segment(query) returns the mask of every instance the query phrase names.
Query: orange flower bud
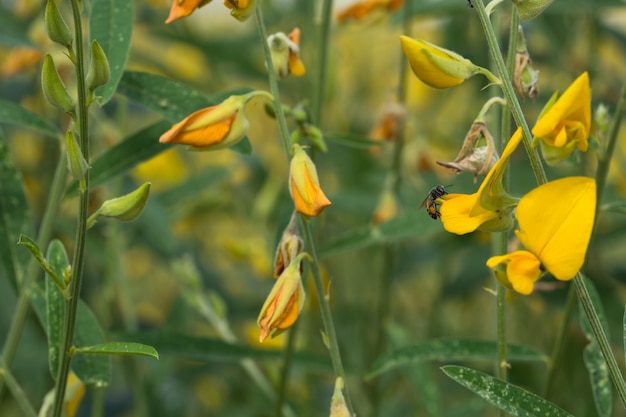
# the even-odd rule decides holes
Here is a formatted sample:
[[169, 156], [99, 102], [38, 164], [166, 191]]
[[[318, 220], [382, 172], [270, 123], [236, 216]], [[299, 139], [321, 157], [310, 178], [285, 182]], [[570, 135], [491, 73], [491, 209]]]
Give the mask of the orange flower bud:
[[238, 21], [245, 21], [254, 13], [256, 5], [256, 0], [224, 0], [224, 4], [227, 8], [231, 9], [231, 16], [235, 17]]
[[284, 78], [290, 74], [297, 76], [301, 76], [305, 74], [305, 67], [299, 56], [299, 46], [300, 30], [296, 27], [288, 36], [282, 32], [278, 32], [267, 37], [267, 41], [270, 48], [272, 64], [278, 78]]
[[197, 9], [207, 4], [212, 0], [173, 0], [169, 16], [165, 22], [167, 24], [184, 17], [186, 17], [193, 13]]
[[293, 147], [293, 155], [290, 166], [290, 193], [294, 202], [296, 211], [307, 216], [317, 216], [331, 203], [323, 192], [320, 186], [316, 168], [313, 162], [300, 145], [296, 144]]
[[197, 150], [211, 150], [222, 149], [233, 145], [243, 138], [247, 132], [249, 124], [243, 113], [247, 96], [231, 96], [219, 105], [213, 106], [196, 111], [175, 125], [161, 136], [159, 142], [166, 143], [188, 145]]
[[282, 332], [293, 325], [297, 319], [304, 305], [305, 295], [301, 279], [300, 264], [303, 258], [310, 258], [308, 254], [304, 253], [300, 253], [287, 267], [276, 281], [261, 310], [258, 318], [257, 323], [261, 330], [260, 335], [260, 342], [262, 342], [269, 336], [273, 337]]

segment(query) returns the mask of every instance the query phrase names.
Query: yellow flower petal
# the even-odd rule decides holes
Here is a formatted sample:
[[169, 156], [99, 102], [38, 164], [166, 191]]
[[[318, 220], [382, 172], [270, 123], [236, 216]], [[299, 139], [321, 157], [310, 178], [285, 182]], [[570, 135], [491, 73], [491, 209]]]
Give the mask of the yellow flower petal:
[[521, 242], [540, 259], [543, 266], [559, 280], [571, 280], [583, 265], [593, 226], [596, 206], [596, 184], [594, 179], [586, 177], [566, 177], [543, 185], [536, 188], [527, 194], [520, 200], [516, 213], [520, 229], [516, 232]]
[[494, 268], [501, 264], [505, 264], [507, 277], [514, 290], [525, 295], [532, 293], [534, 282], [538, 280], [542, 273], [540, 268], [541, 264], [540, 260], [534, 255], [527, 251], [519, 250], [506, 255], [490, 257], [486, 263], [489, 268]]
[[[544, 112], [532, 130], [533, 135], [541, 139], [552, 146], [562, 147], [570, 140], [579, 140], [578, 146], [582, 151], [586, 151], [588, 145], [587, 140], [589, 135], [591, 123], [591, 94], [589, 84], [589, 78], [587, 72], [584, 72], [570, 85], [560, 98], [548, 109]], [[567, 137], [567, 140], [563, 140], [564, 133]]]
[[448, 194], [444, 203], [440, 206], [441, 220], [446, 231], [460, 235], [469, 233], [475, 231], [482, 224], [496, 217], [498, 213], [491, 211], [484, 211], [477, 215], [470, 217], [470, 210], [478, 202], [478, 192], [470, 195], [462, 194]]

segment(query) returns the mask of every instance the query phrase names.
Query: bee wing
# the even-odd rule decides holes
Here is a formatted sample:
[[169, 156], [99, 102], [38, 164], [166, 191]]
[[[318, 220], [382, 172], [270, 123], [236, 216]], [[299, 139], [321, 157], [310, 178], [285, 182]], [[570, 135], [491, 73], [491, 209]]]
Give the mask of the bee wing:
[[427, 196], [422, 202], [419, 207], [418, 209], [422, 209], [426, 207], [426, 204], [430, 197], [431, 196]]

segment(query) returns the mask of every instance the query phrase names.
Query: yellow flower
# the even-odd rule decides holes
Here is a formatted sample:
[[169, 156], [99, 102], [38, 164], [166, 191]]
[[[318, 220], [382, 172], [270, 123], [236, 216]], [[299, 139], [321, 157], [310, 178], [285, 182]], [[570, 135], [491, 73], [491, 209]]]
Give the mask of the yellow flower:
[[571, 280], [582, 267], [593, 228], [596, 205], [596, 184], [594, 179], [586, 177], [567, 177], [539, 186], [524, 196], [520, 201], [516, 211], [516, 215], [520, 230], [516, 230], [516, 234], [520, 241], [527, 249], [500, 256], [491, 257], [487, 262], [487, 267], [494, 268], [504, 263], [508, 280], [515, 290], [523, 294], [531, 294], [534, 283], [546, 270], [559, 280]]
[[541, 140], [542, 150], [546, 161], [550, 164], [555, 164], [565, 159], [573, 152], [576, 147], [582, 151], [587, 151], [591, 122], [591, 100], [588, 73], [584, 72], [569, 86], [560, 98], [556, 99], [556, 93], [543, 109], [538, 121], [532, 130], [533, 135]]
[[67, 380], [67, 386], [65, 396], [65, 404], [66, 412], [68, 417], [74, 417], [83, 398], [85, 393], [85, 387], [83, 382], [78, 378], [74, 372], [70, 371]]
[[305, 299], [305, 294], [301, 279], [300, 268], [300, 264], [303, 258], [310, 258], [308, 254], [304, 253], [300, 253], [289, 265], [282, 273], [275, 283], [262, 308], [258, 317], [257, 322], [260, 329], [260, 342], [262, 342], [269, 336], [274, 337], [293, 325], [297, 319], [303, 307]]
[[197, 9], [207, 4], [212, 0], [173, 0], [169, 15], [165, 23], [168, 24], [172, 22], [181, 18], [186, 17], [193, 13]]
[[224, 0], [224, 4], [227, 8], [231, 9], [231, 16], [235, 17], [238, 21], [245, 21], [254, 13], [256, 5], [256, 0]]
[[300, 36], [300, 29], [296, 27], [288, 35], [289, 41], [290, 39], [297, 48], [290, 48], [288, 61], [289, 65], [289, 72], [295, 76], [300, 76], [304, 75], [306, 71], [303, 63], [300, 58], [299, 54]]
[[290, 174], [289, 179], [290, 185], [289, 189], [293, 200], [296, 211], [307, 216], [317, 216], [327, 207], [331, 204], [319, 185], [319, 181], [315, 165], [307, 154], [300, 145], [296, 144], [293, 147], [293, 155], [290, 165]]
[[188, 145], [194, 150], [217, 150], [232, 146], [242, 139], [248, 131], [249, 124], [244, 114], [244, 109], [247, 102], [253, 97], [261, 95], [267, 98], [273, 97], [268, 93], [263, 91], [254, 91], [248, 94], [237, 96], [231, 96], [218, 105], [205, 108], [197, 111], [188, 116], [180, 122], [174, 125], [160, 137], [159, 141], [163, 143]]
[[400, 38], [403, 50], [415, 75], [424, 83], [434, 88], [446, 88], [453, 87], [462, 83], [467, 79], [481, 72], [494, 83], [500, 83], [499, 79], [485, 69], [475, 65], [469, 60], [456, 53], [422, 40], [416, 40], [402, 35]]
[[460, 194], [450, 194], [446, 195], [440, 209], [443, 226], [449, 233], [464, 234], [472, 232], [479, 228], [488, 231], [498, 231], [505, 230], [511, 226], [512, 222], [510, 212], [518, 201], [504, 192], [502, 184], [502, 177], [507, 161], [522, 139], [522, 132], [519, 127], [509, 141], [503, 152], [501, 157], [485, 177], [478, 191], [472, 195]]

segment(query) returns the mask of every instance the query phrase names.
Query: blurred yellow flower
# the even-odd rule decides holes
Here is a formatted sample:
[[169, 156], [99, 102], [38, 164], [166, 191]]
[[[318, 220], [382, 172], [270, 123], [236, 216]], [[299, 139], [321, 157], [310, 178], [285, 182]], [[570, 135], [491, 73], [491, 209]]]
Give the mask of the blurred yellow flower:
[[487, 260], [487, 266], [491, 268], [504, 264], [508, 280], [514, 289], [524, 295], [532, 292], [534, 283], [546, 270], [559, 280], [565, 281], [573, 278], [583, 265], [594, 223], [596, 204], [596, 184], [594, 179], [586, 177], [567, 177], [541, 185], [524, 196], [520, 201], [516, 211], [516, 216], [520, 230], [516, 230], [516, 234], [520, 241], [527, 249], [500, 256], [494, 256]]
[[172, 22], [181, 18], [186, 17], [193, 13], [196, 9], [201, 7], [211, 2], [213, 0], [173, 0], [169, 15], [165, 23], [168, 24]]
[[546, 161], [552, 165], [565, 159], [577, 148], [584, 152], [588, 150], [588, 140], [591, 124], [591, 94], [588, 75], [585, 71], [575, 80], [557, 100], [555, 94], [542, 111], [538, 121], [532, 130], [533, 135], [541, 140], [542, 150]]
[[469, 60], [456, 53], [432, 44], [423, 40], [418, 40], [410, 38], [406, 36], [400, 36], [402, 48], [415, 75], [424, 83], [434, 88], [446, 88], [453, 87], [462, 83], [467, 79], [477, 74], [481, 73], [495, 83], [501, 82], [495, 76], [485, 69], [475, 65]]
[[85, 393], [85, 388], [84, 384], [76, 375], [73, 371], [70, 371], [67, 380], [67, 384], [65, 396], [65, 404], [66, 412], [68, 417], [74, 417], [83, 398]]
[[300, 40], [300, 29], [296, 27], [286, 36], [290, 39], [297, 48], [289, 48], [289, 72], [295, 76], [300, 76], [304, 75], [306, 71], [303, 63], [300, 58], [299, 54]]
[[262, 308], [258, 317], [257, 322], [260, 329], [260, 342], [262, 342], [269, 336], [274, 337], [293, 325], [297, 319], [304, 305], [305, 298], [305, 294], [301, 279], [300, 264], [305, 257], [309, 259], [309, 255], [305, 253], [300, 253], [284, 270], [275, 283]]
[[441, 220], [445, 229], [449, 232], [459, 234], [464, 234], [472, 232], [479, 228], [488, 231], [499, 231], [508, 229], [512, 224], [510, 213], [518, 200], [506, 194], [502, 185], [502, 176], [506, 167], [507, 161], [522, 139], [522, 132], [519, 127], [509, 141], [497, 163], [493, 166], [484, 179], [478, 191], [472, 195], [460, 194], [449, 194], [443, 197], [444, 201], [440, 208]]
[[284, 78], [291, 74], [295, 76], [300, 76], [304, 75], [306, 71], [304, 65], [299, 56], [299, 50], [300, 32], [299, 28], [295, 28], [288, 36], [282, 32], [278, 32], [268, 36], [267, 41], [270, 49], [272, 65], [278, 78]]
[[403, 4], [404, 0], [363, 0], [355, 3], [339, 11], [337, 15], [337, 20], [341, 23], [349, 19], [352, 19], [358, 21], [364, 19], [376, 10], [385, 10], [388, 12], [392, 12], [398, 10]]
[[313, 162], [300, 145], [296, 144], [293, 147], [293, 156], [290, 163], [289, 188], [294, 204], [296, 211], [307, 216], [317, 216], [327, 207], [332, 204], [322, 190], [320, 186], [316, 168]]

